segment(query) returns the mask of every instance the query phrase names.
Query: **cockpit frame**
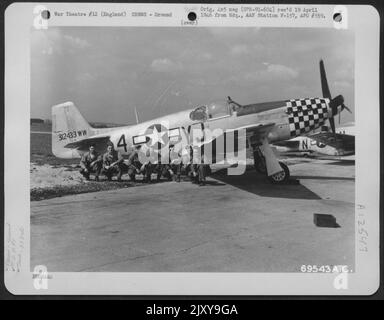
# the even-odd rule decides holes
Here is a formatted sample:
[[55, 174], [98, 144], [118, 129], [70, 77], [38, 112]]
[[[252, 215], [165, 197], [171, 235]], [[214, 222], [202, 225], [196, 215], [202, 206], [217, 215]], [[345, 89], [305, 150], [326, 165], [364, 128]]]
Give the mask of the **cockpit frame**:
[[190, 119], [196, 121], [213, 121], [224, 118], [231, 117], [238, 107], [239, 105], [229, 99], [224, 101], [214, 101], [207, 105], [202, 105], [194, 109], [190, 114]]

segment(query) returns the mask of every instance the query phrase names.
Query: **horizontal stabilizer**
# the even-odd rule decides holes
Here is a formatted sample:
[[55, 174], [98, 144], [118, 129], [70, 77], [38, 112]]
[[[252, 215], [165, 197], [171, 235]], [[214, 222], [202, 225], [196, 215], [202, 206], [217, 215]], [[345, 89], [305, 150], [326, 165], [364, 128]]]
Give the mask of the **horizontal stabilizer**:
[[84, 152], [88, 151], [91, 144], [95, 145], [95, 150], [100, 153], [104, 153], [106, 150], [107, 144], [110, 140], [110, 136], [106, 136], [96, 136], [85, 139], [78, 141], [69, 143], [64, 146], [64, 148], [73, 149], [75, 149]]

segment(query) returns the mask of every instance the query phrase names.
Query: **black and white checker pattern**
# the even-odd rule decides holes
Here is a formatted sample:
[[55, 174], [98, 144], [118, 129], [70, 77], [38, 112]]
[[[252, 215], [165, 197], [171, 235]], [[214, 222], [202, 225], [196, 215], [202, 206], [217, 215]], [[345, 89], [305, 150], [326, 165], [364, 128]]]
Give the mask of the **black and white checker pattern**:
[[329, 102], [329, 99], [315, 98], [310, 98], [306, 99], [296, 99], [287, 101], [287, 110], [289, 122], [291, 136], [294, 137], [304, 133], [306, 133], [319, 127], [323, 125], [325, 121], [328, 117], [328, 110], [327, 106]]

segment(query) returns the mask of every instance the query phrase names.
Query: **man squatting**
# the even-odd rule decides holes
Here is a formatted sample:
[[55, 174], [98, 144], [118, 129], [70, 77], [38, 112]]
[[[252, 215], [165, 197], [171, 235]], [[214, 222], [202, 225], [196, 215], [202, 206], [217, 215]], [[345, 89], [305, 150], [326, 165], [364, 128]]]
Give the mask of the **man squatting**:
[[[157, 171], [157, 180], [159, 181], [161, 176], [180, 182], [181, 171], [183, 166], [189, 167], [192, 182], [201, 185], [205, 185], [207, 166], [202, 162], [204, 157], [198, 154], [197, 148], [190, 147], [190, 154], [193, 155], [194, 163], [188, 165], [183, 159], [186, 156], [175, 150], [173, 145], [169, 148], [171, 163], [167, 165], [153, 164], [148, 161], [142, 165], [139, 160], [138, 153], [140, 150], [140, 145], [132, 152], [128, 159], [127, 167], [128, 175], [131, 181], [136, 181], [135, 176], [137, 174], [142, 173], [144, 177], [144, 182], [150, 182], [152, 172]], [[117, 181], [121, 181], [121, 177], [123, 173], [124, 167], [123, 158], [119, 152], [115, 150], [113, 145], [110, 141], [107, 145], [107, 152], [102, 156], [97, 153], [93, 144], [89, 146], [89, 151], [82, 156], [80, 163], [81, 168], [80, 172], [86, 180], [89, 180], [91, 172], [95, 174], [95, 181], [99, 181], [99, 177], [100, 173], [104, 174], [110, 182], [115, 173], [117, 176]], [[182, 150], [187, 152], [187, 150]]]

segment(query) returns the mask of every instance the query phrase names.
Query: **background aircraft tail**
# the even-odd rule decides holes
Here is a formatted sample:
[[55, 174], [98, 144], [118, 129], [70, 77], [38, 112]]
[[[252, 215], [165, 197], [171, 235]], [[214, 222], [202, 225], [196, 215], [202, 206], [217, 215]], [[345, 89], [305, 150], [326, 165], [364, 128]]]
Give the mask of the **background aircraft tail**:
[[94, 134], [94, 130], [81, 114], [74, 104], [71, 102], [66, 102], [52, 107], [52, 152], [56, 157], [63, 158], [77, 158], [81, 156], [76, 149], [64, 147], [68, 144], [88, 138]]

